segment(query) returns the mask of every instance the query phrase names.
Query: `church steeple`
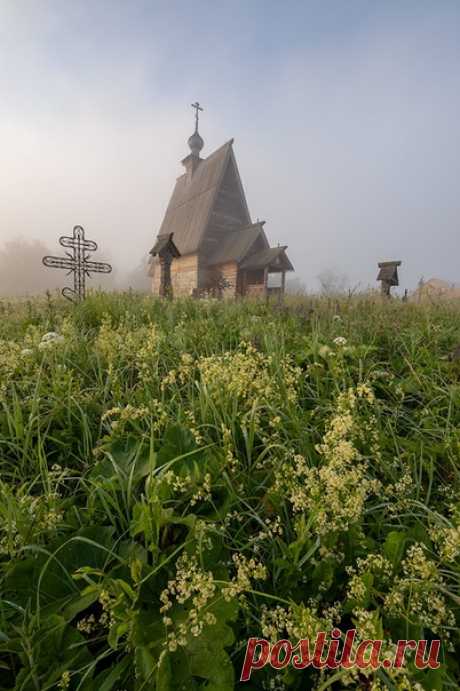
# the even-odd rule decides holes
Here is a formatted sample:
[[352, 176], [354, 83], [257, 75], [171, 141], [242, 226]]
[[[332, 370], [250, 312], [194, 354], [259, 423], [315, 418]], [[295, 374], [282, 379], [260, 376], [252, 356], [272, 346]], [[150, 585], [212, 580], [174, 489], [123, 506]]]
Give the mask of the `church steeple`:
[[199, 111], [203, 111], [203, 109], [197, 101], [192, 106], [195, 110], [195, 131], [188, 140], [188, 144], [191, 150], [192, 154], [198, 156], [204, 145], [204, 142], [198, 131]]
[[195, 110], [195, 132], [189, 137], [188, 144], [191, 152], [182, 162], [190, 176], [191, 176], [202, 159], [200, 157], [200, 153], [204, 145], [204, 142], [198, 131], [199, 111], [203, 111], [203, 109], [197, 101], [192, 106]]

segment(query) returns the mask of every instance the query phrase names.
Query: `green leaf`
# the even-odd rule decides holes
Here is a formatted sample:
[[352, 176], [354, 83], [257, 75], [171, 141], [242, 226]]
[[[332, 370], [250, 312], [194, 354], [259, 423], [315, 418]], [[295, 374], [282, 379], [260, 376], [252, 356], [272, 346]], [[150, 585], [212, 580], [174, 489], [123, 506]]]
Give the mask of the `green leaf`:
[[446, 687], [444, 683], [446, 680], [446, 672], [445, 665], [441, 664], [439, 668], [435, 670], [429, 669], [421, 670], [414, 672], [414, 678], [426, 689], [430, 691], [443, 691]]
[[95, 590], [84, 595], [76, 599], [64, 608], [63, 614], [64, 619], [68, 622], [72, 621], [76, 615], [85, 610], [93, 604], [98, 598], [98, 591]]
[[110, 691], [115, 688], [117, 691], [120, 687], [117, 683], [122, 679], [124, 674], [131, 665], [131, 660], [130, 656], [125, 656], [122, 660], [109, 670], [106, 670], [98, 675], [88, 688], [84, 687], [84, 691]]
[[404, 552], [405, 543], [407, 539], [407, 534], [404, 532], [392, 531], [388, 533], [383, 546], [383, 552], [385, 556], [392, 564], [394, 569], [396, 569], [402, 559]]
[[157, 686], [157, 691], [173, 691], [172, 679], [171, 656], [167, 651], [160, 659], [160, 664], [158, 669], [156, 678]]
[[[232, 691], [234, 688], [234, 670], [230, 659], [223, 646], [233, 639], [233, 634], [229, 627], [219, 627], [221, 631], [211, 634], [211, 630], [215, 627], [209, 627], [209, 635], [193, 639], [187, 647], [187, 654], [189, 658], [190, 671], [193, 676], [202, 678], [206, 683], [202, 683], [202, 688], [206, 688], [209, 691]], [[217, 638], [223, 633], [223, 638]]]
[[161, 447], [158, 453], [157, 465], [160, 466], [165, 464], [172, 460], [198, 449], [191, 431], [186, 428], [178, 424], [172, 424], [166, 431], [163, 437]]
[[141, 646], [136, 648], [135, 653], [135, 662], [136, 676], [145, 683], [150, 682], [150, 685], [155, 678], [157, 670], [157, 659], [150, 651], [147, 646]]
[[[149, 475], [156, 465], [156, 455], [151, 453], [149, 447], [141, 443], [137, 437], [129, 437], [124, 440], [117, 440], [111, 443], [106, 449], [107, 456], [95, 464], [90, 474], [91, 479], [96, 481], [118, 481], [118, 485], [127, 486], [129, 482], [131, 487], [135, 487], [145, 478]], [[116, 487], [116, 482], [111, 484]]]

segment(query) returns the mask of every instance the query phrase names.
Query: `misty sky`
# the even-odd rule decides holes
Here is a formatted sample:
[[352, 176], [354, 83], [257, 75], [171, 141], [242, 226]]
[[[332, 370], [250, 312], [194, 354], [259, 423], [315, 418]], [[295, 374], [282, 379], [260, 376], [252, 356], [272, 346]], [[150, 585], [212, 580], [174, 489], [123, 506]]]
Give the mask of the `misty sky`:
[[110, 259], [117, 267], [132, 268], [152, 245], [175, 180], [182, 171], [180, 161], [188, 152], [186, 141], [193, 130], [192, 101], [199, 100], [205, 107], [200, 126], [206, 156], [231, 137], [252, 217], [267, 220], [265, 228], [271, 242], [285, 244], [298, 275], [311, 290], [317, 288], [316, 274], [328, 267], [348, 275], [351, 284], [375, 285], [377, 260], [401, 259], [400, 286], [413, 288], [421, 276], [459, 281], [460, 145], [460, 1], [439, 0], [351, 0], [287, 1], [256, 0], [160, 2], [153, 0], [0, 0], [0, 243], [12, 237], [41, 238], [57, 251], [57, 237], [80, 223], [101, 248], [99, 259]]

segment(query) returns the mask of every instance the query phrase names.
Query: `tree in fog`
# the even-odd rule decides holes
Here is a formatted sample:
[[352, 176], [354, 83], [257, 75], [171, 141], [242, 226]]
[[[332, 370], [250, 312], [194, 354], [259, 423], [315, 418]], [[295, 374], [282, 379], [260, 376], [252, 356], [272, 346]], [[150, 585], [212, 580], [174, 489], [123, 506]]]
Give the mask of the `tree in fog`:
[[286, 281], [285, 290], [286, 294], [295, 295], [304, 295], [308, 292], [305, 283], [298, 277], [293, 278], [288, 278]]
[[[4, 243], [0, 248], [0, 296], [19, 296], [43, 294], [47, 290], [61, 289], [67, 285], [72, 287], [72, 277], [66, 275], [67, 271], [48, 268], [43, 265], [42, 260], [45, 255], [50, 255], [64, 256], [64, 250], [60, 245], [52, 249], [40, 240], [27, 240], [23, 238], [15, 238]], [[99, 288], [106, 290], [113, 289], [117, 280], [116, 271], [107, 275], [95, 275], [96, 280], [87, 282], [88, 287]]]
[[141, 292], [151, 292], [151, 279], [148, 275], [149, 264], [148, 266], [149, 255], [145, 254], [142, 258], [137, 266], [121, 278], [120, 289], [132, 289]]
[[348, 291], [349, 285], [348, 277], [344, 274], [342, 274], [334, 269], [330, 268], [326, 268], [318, 274], [317, 278], [320, 285], [321, 293], [326, 296], [340, 295]]
[[0, 296], [18, 296], [35, 294], [54, 289], [62, 285], [63, 276], [58, 275], [58, 272], [47, 269], [42, 263], [42, 258], [47, 254], [51, 254], [49, 247], [39, 240], [26, 240], [19, 237], [6, 242], [0, 248]]

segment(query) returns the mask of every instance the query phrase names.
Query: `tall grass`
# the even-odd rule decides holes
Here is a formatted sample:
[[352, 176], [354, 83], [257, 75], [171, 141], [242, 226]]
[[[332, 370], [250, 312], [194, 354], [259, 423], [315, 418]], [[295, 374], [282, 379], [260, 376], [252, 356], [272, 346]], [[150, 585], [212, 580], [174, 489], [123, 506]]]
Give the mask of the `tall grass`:
[[95, 294], [76, 307], [52, 298], [0, 303], [0, 689], [78, 689], [82, 691], [196, 689], [237, 689], [246, 640], [252, 635], [271, 639], [313, 637], [318, 630], [357, 627], [361, 638], [383, 638], [389, 653], [399, 638], [441, 638], [443, 663], [438, 670], [418, 671], [410, 659], [404, 670], [279, 671], [266, 668], [254, 674], [247, 688], [260, 689], [453, 689], [458, 688], [460, 516], [460, 363], [448, 356], [460, 342], [459, 304], [413, 305], [366, 296], [346, 299], [295, 298], [280, 306], [254, 302], [226, 303], [187, 300], [168, 302], [133, 294]]

